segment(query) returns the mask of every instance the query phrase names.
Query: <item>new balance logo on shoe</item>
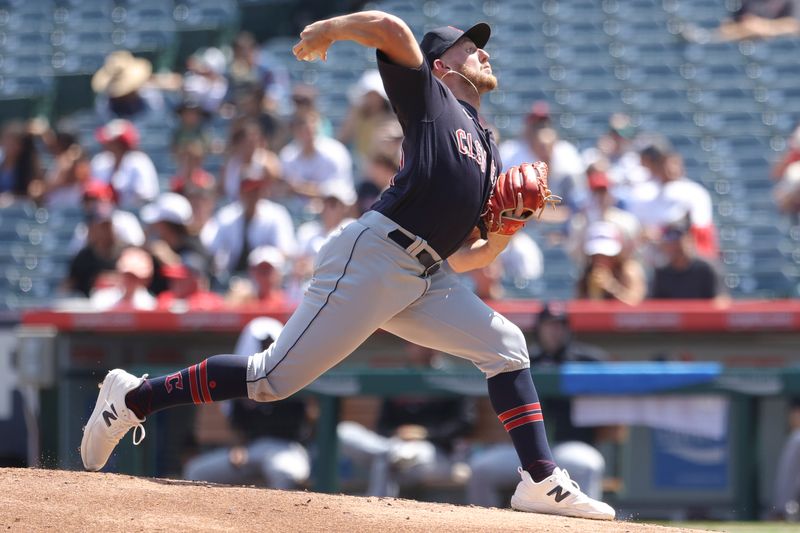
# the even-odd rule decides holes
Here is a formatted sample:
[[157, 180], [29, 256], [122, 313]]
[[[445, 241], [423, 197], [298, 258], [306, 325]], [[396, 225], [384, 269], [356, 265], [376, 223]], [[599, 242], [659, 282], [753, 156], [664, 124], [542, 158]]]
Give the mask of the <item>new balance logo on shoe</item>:
[[569, 491], [564, 491], [562, 487], [559, 485], [547, 493], [548, 496], [553, 495], [556, 502], [559, 503], [571, 494]]
[[111, 427], [111, 420], [118, 420], [118, 415], [114, 404], [109, 404], [111, 410], [103, 410], [102, 417], [107, 427]]

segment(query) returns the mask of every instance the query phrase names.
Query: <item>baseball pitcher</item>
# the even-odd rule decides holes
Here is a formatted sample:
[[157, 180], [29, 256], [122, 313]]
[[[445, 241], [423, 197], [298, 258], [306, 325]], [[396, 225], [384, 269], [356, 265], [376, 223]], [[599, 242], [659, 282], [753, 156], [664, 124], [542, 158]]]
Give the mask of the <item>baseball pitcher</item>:
[[498, 85], [484, 47], [490, 36], [490, 26], [481, 22], [465, 31], [449, 26], [431, 30], [418, 45], [409, 27], [396, 16], [377, 11], [365, 11], [315, 22], [304, 29], [293, 51], [298, 60], [326, 60], [331, 44], [345, 39], [376, 49], [378, 67], [389, 99], [404, 130], [402, 165], [389, 188], [364, 216], [344, 228], [323, 246], [316, 259], [314, 275], [301, 303], [271, 348], [251, 356], [217, 355], [170, 375], [149, 379], [136, 377], [120, 369], [110, 371], [101, 386], [96, 406], [84, 430], [80, 451], [86, 470], [100, 470], [123, 435], [134, 427], [134, 444], [144, 438], [143, 421], [153, 412], [179, 404], [197, 404], [246, 396], [259, 401], [273, 401], [289, 397], [345, 358], [379, 328], [420, 345], [470, 360], [486, 375], [490, 401], [513, 442], [521, 463], [521, 479], [511, 500], [513, 509], [607, 520], [615, 517], [612, 507], [590, 498], [555, 464], [546, 437], [542, 412], [531, 376], [525, 339], [518, 327], [493, 310], [459, 282], [454, 274], [486, 266], [503, 250], [514, 233], [556, 199], [549, 194], [546, 165], [536, 162], [502, 170], [497, 145], [478, 117], [482, 96]]

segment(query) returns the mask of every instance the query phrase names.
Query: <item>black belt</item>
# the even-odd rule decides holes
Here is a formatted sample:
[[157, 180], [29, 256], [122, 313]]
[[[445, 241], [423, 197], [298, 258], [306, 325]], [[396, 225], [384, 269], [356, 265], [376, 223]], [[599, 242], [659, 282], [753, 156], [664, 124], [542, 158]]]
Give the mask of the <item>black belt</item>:
[[[434, 259], [432, 255], [428, 251], [423, 249], [413, 256], [426, 268], [422, 275], [425, 277], [434, 274], [441, 267], [441, 262]], [[410, 237], [400, 230], [396, 229], [389, 233], [388, 237], [404, 249], [408, 249], [416, 240]]]

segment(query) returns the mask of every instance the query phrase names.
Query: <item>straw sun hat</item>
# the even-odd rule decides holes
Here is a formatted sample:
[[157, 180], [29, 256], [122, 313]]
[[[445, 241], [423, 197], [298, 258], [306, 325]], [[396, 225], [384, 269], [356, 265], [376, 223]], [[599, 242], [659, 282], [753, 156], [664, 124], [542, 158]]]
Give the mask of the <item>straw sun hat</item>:
[[93, 75], [91, 82], [92, 89], [96, 93], [104, 93], [113, 98], [124, 96], [140, 89], [152, 74], [152, 65], [148, 60], [134, 57], [129, 51], [119, 50], [108, 55], [103, 66]]

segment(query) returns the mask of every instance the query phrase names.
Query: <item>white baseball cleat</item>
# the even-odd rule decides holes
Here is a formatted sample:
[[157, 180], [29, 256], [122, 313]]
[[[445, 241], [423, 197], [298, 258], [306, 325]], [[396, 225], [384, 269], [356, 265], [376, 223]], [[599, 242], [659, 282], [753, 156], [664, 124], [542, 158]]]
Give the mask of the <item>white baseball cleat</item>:
[[514, 510], [602, 520], [613, 520], [615, 516], [615, 510], [605, 503], [592, 499], [581, 491], [577, 483], [571, 479], [565, 470], [556, 468], [552, 475], [538, 483], [534, 482], [527, 471], [520, 468], [518, 470], [522, 477], [511, 500], [511, 506]]
[[140, 424], [145, 421], [140, 419], [126, 406], [125, 397], [128, 392], [136, 388], [143, 382], [147, 375], [138, 378], [121, 369], [115, 369], [109, 372], [101, 385], [96, 405], [85, 427], [80, 448], [82, 461], [86, 470], [97, 471], [103, 468], [114, 449], [124, 435], [132, 428], [141, 429], [141, 438], [136, 439], [136, 430], [134, 430], [133, 441], [134, 445], [138, 445], [145, 437], [144, 427]]

